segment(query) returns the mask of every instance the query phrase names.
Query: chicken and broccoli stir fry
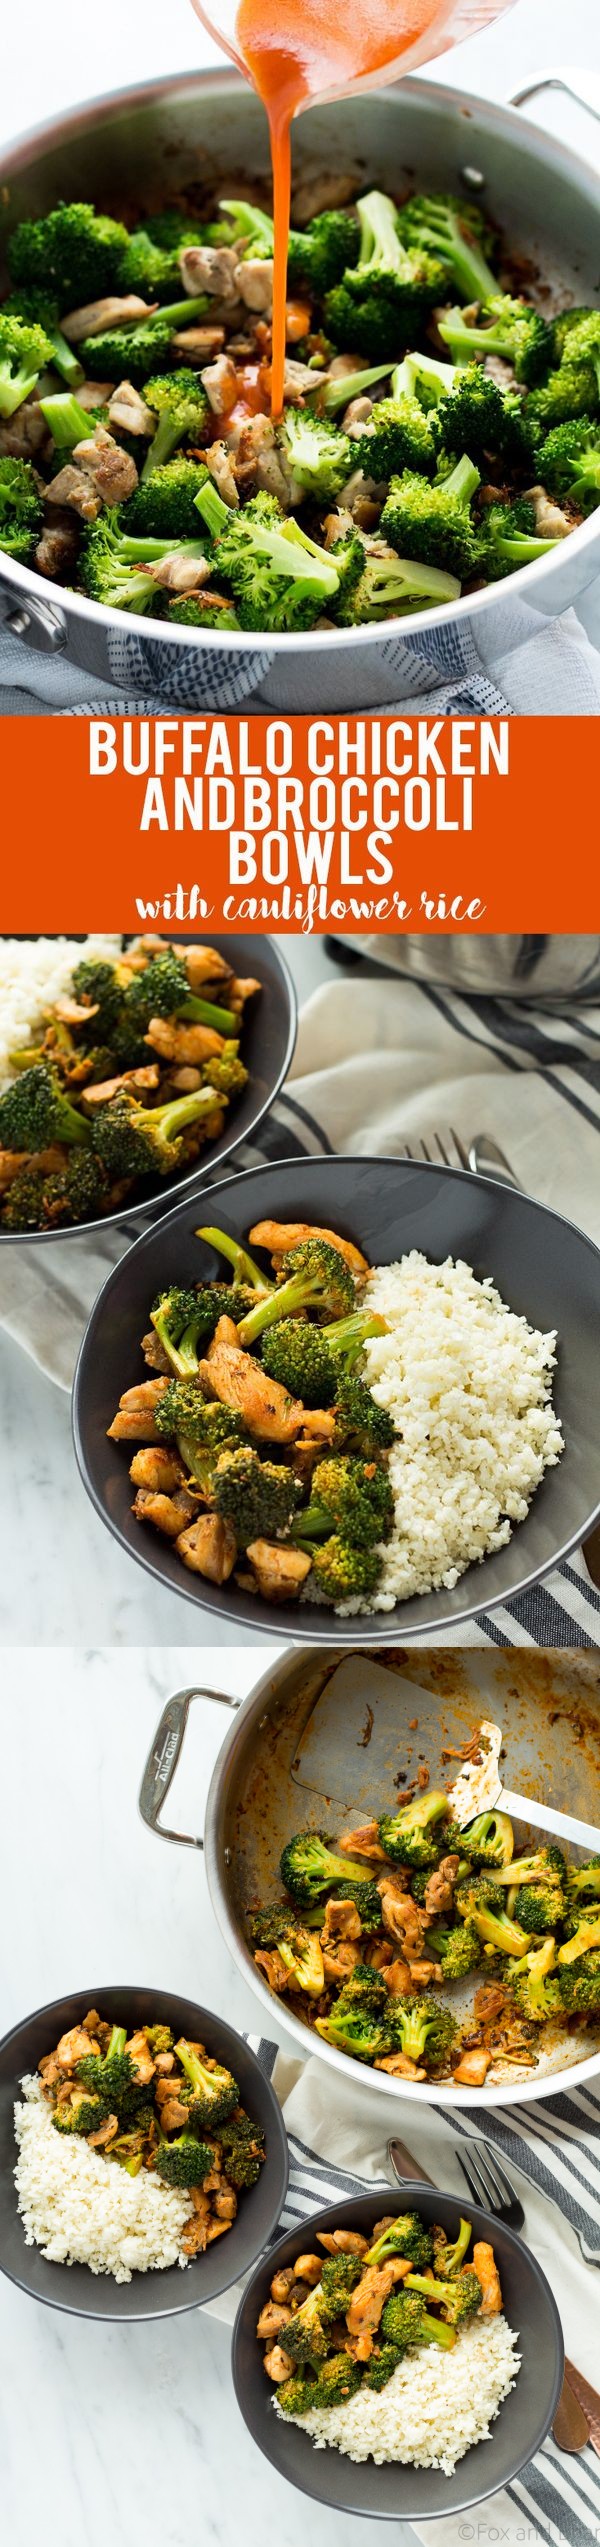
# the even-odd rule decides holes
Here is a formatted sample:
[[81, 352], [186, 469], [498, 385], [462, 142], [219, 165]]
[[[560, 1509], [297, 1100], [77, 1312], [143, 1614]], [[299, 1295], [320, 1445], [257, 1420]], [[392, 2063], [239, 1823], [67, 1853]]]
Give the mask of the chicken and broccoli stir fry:
[[405, 2355], [423, 2344], [437, 2345], [441, 2353], [454, 2349], [460, 2330], [479, 2315], [488, 2318], [502, 2313], [502, 2293], [493, 2248], [485, 2241], [475, 2241], [470, 2259], [471, 2224], [461, 2218], [455, 2240], [450, 2243], [441, 2227], [428, 2228], [414, 2212], [399, 2216], [386, 2216], [376, 2222], [370, 2239], [349, 2227], [318, 2234], [314, 2245], [324, 2251], [299, 2253], [294, 2263], [276, 2271], [255, 2332], [265, 2347], [264, 2368], [277, 2390], [278, 2409], [293, 2416], [342, 2404], [361, 2389], [382, 2391]]
[[386, 1324], [359, 1304], [369, 1266], [356, 1246], [327, 1229], [263, 1221], [250, 1230], [251, 1243], [272, 1254], [270, 1274], [227, 1233], [207, 1226], [197, 1233], [231, 1268], [232, 1279], [167, 1290], [155, 1301], [142, 1351], [154, 1376], [124, 1391], [108, 1437], [136, 1445], [129, 1474], [136, 1491], [133, 1512], [171, 1539], [184, 1565], [220, 1586], [231, 1578], [274, 1603], [297, 1598], [303, 1589], [330, 1604], [372, 1591], [379, 1579], [382, 1545], [392, 1524], [393, 1500], [385, 1463], [394, 1425], [359, 1374], [363, 1341]]
[[52, 2051], [39, 2061], [39, 2077], [54, 2127], [61, 2135], [85, 2140], [88, 2147], [135, 2178], [144, 2170], [167, 2187], [190, 2196], [191, 2213], [181, 2241], [188, 2258], [202, 2252], [231, 2227], [236, 2216], [239, 2194], [257, 2182], [265, 2155], [263, 2135], [240, 2103], [238, 2084], [229, 2070], [210, 2056], [203, 2044], [175, 2038], [168, 2024], [141, 2025], [128, 2036], [126, 2026], [113, 2025], [93, 2009], [62, 2036]]
[[[289, 1841], [280, 1859], [281, 1899], [248, 1911], [247, 1927], [256, 1966], [265, 1981], [327, 2044], [395, 2078], [420, 2082], [440, 2076], [475, 2090], [483, 2085], [493, 2064], [535, 2068], [544, 2028], [600, 2026], [600, 1855], [576, 1866], [549, 1842], [515, 1856], [512, 1822], [498, 1809], [479, 1814], [465, 1829], [455, 1824], [445, 1790], [430, 1788], [411, 1793], [396, 1808], [333, 1841], [320, 1831], [304, 1830]], [[467, 2015], [454, 2013], [451, 1984], [471, 1983], [476, 1985]]]
[[220, 1136], [228, 1111], [248, 1081], [240, 1049], [246, 1002], [261, 989], [258, 980], [239, 980], [220, 953], [206, 945], [175, 946], [157, 938], [132, 942], [117, 962], [82, 959], [74, 968], [70, 993], [55, 999], [44, 1015], [37, 1039], [9, 1055], [14, 1076], [0, 1099], [0, 1229], [18, 1234], [87, 1222], [120, 1208], [135, 1188], [191, 1169], [206, 1143]]
[[67, 204], [18, 226], [8, 244], [10, 292], [0, 312], [0, 546], [7, 554], [112, 609], [151, 614], [195, 630], [291, 631], [364, 625], [458, 599], [542, 557], [581, 523], [600, 499], [600, 310], [569, 307], [551, 320], [526, 298], [479, 206], [441, 193], [414, 193], [400, 205], [375, 188], [341, 208], [320, 210], [290, 240], [284, 413], [270, 418], [273, 220], [253, 203], [225, 198], [204, 222], [175, 207], [131, 229], [83, 204]]

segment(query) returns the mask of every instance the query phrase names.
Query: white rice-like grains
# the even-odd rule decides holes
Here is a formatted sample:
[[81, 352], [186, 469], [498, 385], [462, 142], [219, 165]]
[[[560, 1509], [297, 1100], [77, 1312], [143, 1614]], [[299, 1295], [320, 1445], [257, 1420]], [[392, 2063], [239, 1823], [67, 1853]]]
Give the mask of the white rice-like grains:
[[398, 2365], [386, 2387], [378, 2393], [363, 2386], [345, 2405], [288, 2417], [273, 2401], [282, 2421], [295, 2423], [311, 2437], [317, 2450], [331, 2446], [358, 2463], [372, 2457], [376, 2464], [395, 2463], [441, 2468], [448, 2477], [471, 2446], [487, 2438], [501, 2403], [514, 2386], [519, 2367], [518, 2338], [502, 2314], [488, 2319], [480, 2317], [460, 2333], [453, 2351], [441, 2351], [433, 2344], [420, 2347]]
[[84, 957], [116, 961], [122, 952], [121, 935], [91, 935], [82, 942], [63, 937], [22, 939], [6, 938], [0, 940], [0, 1094], [14, 1076], [9, 1057], [12, 1050], [26, 1048], [42, 1025], [45, 1009], [70, 988], [73, 968]]
[[94, 2274], [111, 2274], [118, 2283], [130, 2283], [134, 2272], [166, 2269], [189, 2261], [181, 2250], [181, 2239], [193, 2206], [187, 2197], [168, 2189], [144, 2170], [134, 2179], [116, 2164], [110, 2164], [82, 2138], [61, 2135], [53, 2124], [37, 2080], [27, 2075], [21, 2082], [23, 2100], [15, 2106], [15, 2133], [19, 2150], [15, 2180], [26, 2245], [39, 2245], [48, 2261], [68, 2265], [83, 2263]]
[[434, 1588], [452, 1588], [469, 1565], [507, 1544], [515, 1524], [523, 1521], [545, 1470], [557, 1464], [565, 1445], [551, 1396], [556, 1357], [556, 1333], [543, 1334], [506, 1306], [490, 1278], [480, 1281], [463, 1260], [435, 1265], [414, 1250], [401, 1261], [374, 1269], [361, 1296], [361, 1304], [389, 1319], [390, 1332], [370, 1339], [365, 1346], [363, 1375], [376, 1401], [390, 1412], [399, 1436], [388, 1456], [395, 1508], [394, 1530], [381, 1550], [381, 1577], [376, 1593], [367, 1600], [343, 1604], [343, 1612], [392, 1609], [397, 1603]]

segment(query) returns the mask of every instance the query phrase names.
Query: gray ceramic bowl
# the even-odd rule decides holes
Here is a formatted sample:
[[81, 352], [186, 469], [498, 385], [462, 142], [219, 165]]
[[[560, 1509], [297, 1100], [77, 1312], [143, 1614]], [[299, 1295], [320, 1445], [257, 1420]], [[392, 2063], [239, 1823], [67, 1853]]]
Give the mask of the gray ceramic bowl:
[[[471, 2204], [412, 2181], [400, 2190], [372, 2192], [317, 2212], [261, 2259], [243, 2295], [234, 2329], [232, 2363], [236, 2397], [251, 2437], [281, 2475], [305, 2494], [340, 2512], [403, 2522], [455, 2515], [473, 2507], [510, 2482], [541, 2446], [553, 2420], [562, 2386], [564, 2357], [560, 2320], [550, 2286], [533, 2255], [511, 2231]], [[272, 2388], [264, 2370], [262, 2345], [256, 2339], [256, 2321], [269, 2293], [272, 2273], [312, 2249], [316, 2233], [350, 2225], [368, 2236], [379, 2217], [415, 2209], [426, 2222], [439, 2222], [452, 2237], [462, 2216], [471, 2219], [475, 2237], [492, 2241], [500, 2272], [506, 2318], [518, 2335], [522, 2362], [515, 2387], [502, 2404], [487, 2440], [466, 2452], [450, 2478], [438, 2469], [354, 2462], [334, 2449], [316, 2450], [307, 2433], [277, 2417], [272, 2404]]]
[[92, 1313], [80, 1353], [74, 1388], [74, 1437], [80, 1472], [96, 1509], [121, 1545], [169, 1588], [239, 1628], [322, 1643], [325, 1621], [328, 1645], [356, 1644], [357, 1621], [308, 1603], [271, 1606], [230, 1583], [219, 1590], [184, 1567], [169, 1541], [133, 1518], [126, 1446], [106, 1439], [122, 1391], [146, 1375], [139, 1344], [155, 1294], [171, 1282], [187, 1284], [223, 1268], [194, 1234], [199, 1222], [224, 1228], [242, 1238], [259, 1218], [300, 1219], [331, 1227], [356, 1240], [373, 1263], [395, 1259], [413, 1247], [435, 1260], [463, 1256], [479, 1276], [491, 1275], [508, 1304], [537, 1327], [558, 1329], [559, 1356], [554, 1398], [565, 1429], [566, 1449], [556, 1468], [547, 1471], [527, 1515], [505, 1548], [470, 1567], [452, 1591], [436, 1591], [359, 1620], [372, 1645], [441, 1631], [524, 1592], [582, 1540], [598, 1516], [600, 1491], [600, 1359], [596, 1348], [600, 1313], [600, 1252], [591, 1241], [552, 1211], [483, 1177], [399, 1161], [330, 1156], [274, 1163], [203, 1191], [201, 1208], [184, 1203], [139, 1240], [108, 1279]]
[[[86, 2318], [135, 2322], [175, 2316], [216, 2298], [253, 2264], [275, 2229], [285, 2198], [289, 2167], [287, 2138], [278, 2099], [247, 2043], [215, 2013], [169, 1991], [119, 1985], [77, 1991], [38, 2010], [10, 2032], [0, 2044], [0, 2269], [23, 2290], [50, 2306]], [[13, 2178], [17, 2152], [14, 2134], [14, 2107], [21, 2077], [34, 2072], [40, 2059], [89, 2006], [129, 2026], [166, 2021], [176, 2034], [205, 2042], [208, 2052], [231, 2068], [239, 2084], [242, 2101], [265, 2134], [266, 2156], [257, 2184], [241, 2197], [234, 2227], [182, 2270], [179, 2265], [134, 2276], [130, 2283], [119, 2284], [109, 2275], [94, 2276], [83, 2264], [66, 2265], [49, 2262], [38, 2247], [26, 2245]]]
[[[263, 992], [249, 1002], [243, 1033], [242, 1054], [249, 1073], [248, 1083], [226, 1114], [222, 1134], [203, 1150], [189, 1173], [165, 1179], [147, 1179], [136, 1186], [129, 1201], [112, 1213], [74, 1227], [56, 1227], [27, 1233], [26, 1240], [0, 1227], [0, 1246], [22, 1244], [44, 1246], [80, 1239], [88, 1240], [93, 1230], [142, 1222], [168, 1210], [176, 1196], [198, 1192], [205, 1181], [242, 1142], [250, 1139], [275, 1101], [290, 1068], [297, 1033], [297, 1007], [295, 991], [286, 962], [274, 938], [215, 934], [211, 929], [201, 933], [190, 931], [185, 943], [208, 943], [228, 960], [239, 978], [260, 978]], [[171, 939], [176, 946], [183, 942], [180, 937]], [[169, 931], [160, 931], [168, 939]]]

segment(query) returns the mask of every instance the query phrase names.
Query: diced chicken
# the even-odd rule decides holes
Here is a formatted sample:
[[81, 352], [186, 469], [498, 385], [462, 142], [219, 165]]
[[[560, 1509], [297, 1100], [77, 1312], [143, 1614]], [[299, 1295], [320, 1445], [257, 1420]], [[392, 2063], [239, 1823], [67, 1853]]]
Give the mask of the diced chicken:
[[77, 403], [87, 412], [96, 410], [103, 405], [108, 405], [111, 398], [115, 393], [115, 385], [113, 380], [100, 381], [94, 380], [86, 380], [76, 390]]
[[374, 2067], [395, 2076], [417, 2082], [425, 2080], [427, 2075], [426, 2070], [418, 2065], [400, 2051], [384, 2058], [375, 2061]]
[[368, 2242], [362, 2234], [343, 2229], [334, 2232], [324, 2233], [318, 2233], [318, 2243], [329, 2254], [345, 2253], [353, 2253], [360, 2256], [366, 2253], [368, 2249]]
[[342, 1985], [356, 1965], [362, 1958], [359, 1944], [353, 1941], [340, 1939], [339, 1941], [332, 1940], [329, 1945], [323, 1948], [323, 1964], [326, 1982]]
[[153, 1328], [142, 1337], [142, 1349], [146, 1363], [154, 1371], [172, 1377], [172, 1372], [168, 1356], [162, 1343]]
[[194, 1093], [202, 1084], [202, 1074], [198, 1068], [189, 1065], [173, 1070], [171, 1077], [171, 1088], [173, 1093], [180, 1094]]
[[338, 381], [346, 378], [350, 381], [354, 373], [364, 370], [364, 356], [350, 353], [334, 355], [328, 367], [327, 378], [331, 381]]
[[250, 310], [259, 314], [270, 313], [272, 309], [273, 295], [273, 260], [269, 258], [262, 259], [250, 257], [246, 260], [240, 260], [235, 269], [234, 283], [237, 295]]
[[272, 1544], [263, 1539], [257, 1539], [248, 1547], [247, 1554], [258, 1584], [259, 1589], [264, 1598], [275, 1603], [297, 1598], [311, 1568], [311, 1559], [299, 1550], [287, 1545]]
[[172, 338], [172, 351], [176, 359], [191, 368], [201, 370], [221, 352], [225, 342], [225, 329], [219, 325], [205, 325], [185, 328], [177, 331]]
[[320, 171], [319, 175], [306, 175], [295, 188], [293, 200], [293, 221], [296, 226], [303, 228], [321, 211], [341, 208], [354, 203], [357, 192], [357, 172], [341, 172], [333, 166], [329, 172]]
[[279, 2384], [288, 2378], [293, 2366], [292, 2361], [281, 2346], [276, 2345], [270, 2353], [264, 2355], [264, 2367], [267, 2374], [275, 2384]]
[[172, 1495], [141, 1486], [137, 1491], [132, 1507], [133, 1514], [137, 1521], [149, 1523], [170, 1539], [177, 1540], [188, 1524], [195, 1520], [197, 1512], [197, 1502], [181, 1487]]
[[48, 453], [55, 449], [38, 400], [32, 396], [23, 402], [11, 417], [0, 421], [0, 457], [13, 457], [33, 460], [47, 449]]
[[539, 539], [559, 539], [571, 534], [573, 527], [573, 522], [557, 503], [551, 500], [543, 486], [535, 486], [527, 492], [534, 509], [536, 534]]
[[250, 1243], [268, 1250], [277, 1264], [279, 1257], [290, 1248], [308, 1239], [316, 1238], [324, 1241], [340, 1253], [352, 1272], [358, 1277], [365, 1276], [369, 1270], [367, 1259], [355, 1245], [327, 1227], [320, 1227], [297, 1221], [284, 1224], [266, 1220], [254, 1225], [250, 1232]]
[[269, 1987], [276, 1994], [281, 1995], [288, 1989], [290, 1981], [290, 1974], [277, 1949], [257, 1951], [254, 1958], [258, 1968], [263, 1971]]
[[44, 526], [34, 554], [34, 564], [37, 572], [53, 581], [71, 580], [74, 573], [77, 550], [77, 533], [75, 524], [66, 512], [63, 519]]
[[279, 2336], [290, 2321], [292, 2316], [291, 2308], [285, 2304], [277, 2306], [271, 2300], [265, 2304], [260, 2313], [256, 2328], [257, 2337], [262, 2340], [271, 2340]]
[[175, 549], [158, 560], [150, 563], [142, 571], [157, 585], [177, 595], [194, 591], [208, 581], [211, 571], [210, 566], [204, 556], [186, 557]]
[[202, 1025], [177, 1024], [169, 1018], [156, 1017], [151, 1019], [143, 1041], [157, 1051], [162, 1062], [178, 1062], [200, 1066], [208, 1060], [219, 1057], [224, 1048], [224, 1037], [212, 1028]]
[[102, 506], [101, 493], [92, 475], [70, 460], [60, 470], [47, 487], [45, 500], [47, 508], [57, 506], [72, 511], [84, 522], [91, 523], [98, 519]]
[[428, 1919], [426, 1914], [402, 1886], [402, 1876], [400, 1870], [397, 1875], [387, 1873], [378, 1879], [378, 1889], [381, 1899], [383, 1924], [386, 1931], [393, 1939], [398, 1941], [409, 1961], [420, 1954], [423, 1948]]
[[146, 2085], [154, 2078], [155, 2064], [150, 2050], [145, 2032], [140, 2029], [135, 2031], [126, 2043], [126, 2051], [132, 2063], [136, 2080], [141, 2085]]
[[474, 2246], [472, 2260], [473, 2266], [482, 2290], [482, 2302], [481, 2315], [485, 2317], [500, 2313], [502, 2309], [502, 2294], [499, 2274], [492, 2246], [485, 2241], [477, 2241]]
[[483, 2049], [474, 2049], [463, 2054], [459, 2063], [453, 2072], [453, 2083], [460, 2085], [478, 2087], [484, 2084], [491, 2061], [491, 2054]]
[[361, 1935], [360, 1913], [353, 1901], [337, 1901], [332, 1899], [327, 1902], [323, 1927], [321, 1931], [321, 1943], [323, 1947], [328, 1946], [332, 1939], [339, 1938], [354, 1941]]
[[321, 2277], [322, 2265], [321, 2259], [313, 2252], [307, 2251], [296, 2258], [294, 2269], [294, 2277], [312, 2287], [318, 2283]]
[[184, 292], [192, 298], [205, 293], [226, 302], [234, 302], [238, 297], [237, 281], [238, 265], [237, 250], [222, 246], [200, 245], [189, 244], [181, 250], [178, 261]]
[[344, 415], [343, 424], [344, 431], [352, 438], [361, 438], [373, 415], [373, 401], [368, 395], [363, 393], [350, 401]]
[[272, 2278], [270, 2290], [271, 2300], [280, 2305], [287, 2305], [295, 2276], [295, 2269], [292, 2265], [276, 2273]]
[[391, 1995], [398, 1996], [409, 1995], [412, 1987], [411, 1969], [404, 1958], [397, 1956], [383, 1968], [386, 1985]]
[[287, 402], [296, 404], [301, 403], [305, 395], [315, 389], [315, 374], [308, 364], [286, 355], [284, 367], [284, 395]]
[[182, 1461], [176, 1451], [168, 1445], [161, 1445], [140, 1449], [132, 1460], [129, 1473], [132, 1483], [152, 1491], [168, 1495], [181, 1484], [185, 1474]]
[[358, 1855], [377, 1861], [384, 1861], [384, 1852], [379, 1842], [377, 1821], [373, 1819], [351, 1831], [343, 1834], [337, 1843], [341, 1853], [354, 1857]]
[[85, 339], [100, 335], [107, 330], [145, 319], [158, 308], [156, 301], [150, 304], [134, 294], [124, 296], [110, 295], [84, 305], [61, 318], [61, 330], [69, 343], [75, 344]]
[[202, 1515], [183, 1531], [177, 1542], [178, 1553], [189, 1570], [195, 1571], [220, 1586], [230, 1578], [236, 1560], [237, 1547], [234, 1533], [229, 1524], [216, 1513], [207, 1513]]
[[253, 977], [239, 977], [232, 975], [230, 980], [228, 994], [228, 1005], [235, 1010], [242, 1010], [247, 1000], [259, 992], [262, 988], [260, 981]]
[[119, 2134], [119, 2121], [117, 2115], [109, 2115], [97, 2130], [86, 2136], [88, 2147], [93, 2148], [106, 2148]]
[[237, 2213], [237, 2196], [233, 2187], [228, 2184], [223, 2186], [215, 2193], [213, 2206], [214, 2216], [224, 2226], [230, 2225]]
[[156, 418], [144, 400], [140, 390], [126, 378], [113, 390], [108, 402], [109, 425], [138, 438], [152, 438], [156, 430]]
[[232, 978], [230, 966], [222, 955], [208, 946], [190, 944], [181, 949], [185, 959], [185, 966], [191, 990], [198, 994], [208, 981], [219, 981], [221, 985]]
[[240, 1413], [250, 1429], [257, 1437], [271, 1441], [291, 1442], [304, 1423], [304, 1410], [300, 1402], [293, 1400], [282, 1386], [271, 1378], [253, 1356], [230, 1344], [214, 1348], [209, 1358], [199, 1363], [199, 1378], [204, 1387], [221, 1402]]
[[149, 1381], [143, 1382], [123, 1393], [118, 1411], [108, 1431], [108, 1439], [136, 1439], [150, 1444], [160, 1438], [155, 1429], [155, 1409], [168, 1384], [166, 1377], [161, 1376]]
[[97, 426], [93, 435], [74, 446], [73, 462], [80, 467], [86, 476], [90, 476], [104, 504], [108, 506], [118, 505], [133, 493], [138, 484], [138, 471], [134, 460], [102, 426]]
[[[143, 1098], [146, 1092], [155, 1090], [159, 1084], [160, 1075], [158, 1065], [149, 1064], [123, 1073], [108, 1080], [90, 1083], [82, 1092], [82, 1102], [89, 1111], [108, 1102], [122, 1090], [129, 1090]], [[85, 1015], [89, 1016], [95, 1012], [88, 1010]]]
[[213, 1354], [217, 1354], [221, 1345], [230, 1345], [237, 1348], [238, 1344], [238, 1331], [234, 1321], [228, 1315], [224, 1314], [219, 1319], [208, 1351], [207, 1360], [211, 1361]]
[[225, 442], [218, 440], [206, 449], [206, 465], [215, 483], [223, 501], [229, 505], [232, 510], [239, 505], [239, 494], [233, 470], [230, 453]]
[[415, 1988], [427, 1988], [433, 1982], [440, 1982], [443, 1977], [442, 1967], [437, 1961], [423, 1957], [415, 1959], [410, 1959], [409, 1965], [411, 1985]]
[[30, 1164], [30, 1156], [28, 1152], [19, 1153], [15, 1151], [0, 1151], [0, 1193], [7, 1193], [12, 1183], [24, 1165]]
[[223, 352], [203, 370], [203, 384], [212, 412], [218, 416], [225, 416], [230, 412], [236, 401], [237, 391], [237, 377], [235, 366], [227, 354]]
[[208, 2232], [210, 2224], [210, 2206], [208, 2196], [198, 2188], [191, 2188], [191, 2196], [194, 2206], [193, 2214], [184, 2231], [181, 2242], [183, 2250], [189, 2257], [205, 2251], [208, 2239]]
[[395, 2260], [380, 2265], [368, 2266], [351, 2297], [346, 2315], [346, 2323], [351, 2336], [377, 2332], [383, 2308], [398, 2277]]
[[99, 2052], [99, 2044], [95, 2038], [91, 2038], [87, 2030], [79, 2026], [74, 2026], [62, 2035], [55, 2049], [54, 2058], [60, 2072], [65, 2074], [71, 2071], [79, 2061], [90, 2054]]
[[188, 2108], [179, 2101], [176, 2085], [172, 2086], [168, 2079], [157, 2079], [154, 2091], [155, 2102], [163, 2132], [180, 2131], [189, 2124]]
[[274, 428], [269, 416], [259, 414], [251, 418], [240, 432], [236, 456], [236, 475], [240, 483], [255, 483], [257, 488], [274, 496], [285, 511], [290, 511], [295, 503], [303, 499], [304, 490], [297, 485], [278, 445]]

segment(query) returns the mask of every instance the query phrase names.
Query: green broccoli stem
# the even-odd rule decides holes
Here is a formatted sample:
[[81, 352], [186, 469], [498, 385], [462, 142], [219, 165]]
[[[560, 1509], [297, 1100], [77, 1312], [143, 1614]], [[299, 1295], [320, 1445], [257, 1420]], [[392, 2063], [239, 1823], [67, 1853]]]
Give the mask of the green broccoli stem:
[[155, 433], [149, 445], [141, 475], [142, 483], [146, 482], [156, 469], [167, 463], [183, 437], [180, 424], [176, 417], [165, 409], [159, 417]]
[[439, 477], [435, 482], [437, 486], [443, 486], [445, 492], [460, 504], [468, 505], [480, 486], [480, 473], [467, 455], [463, 455], [448, 476]]
[[252, 1258], [230, 1234], [215, 1227], [203, 1226], [194, 1233], [217, 1253], [223, 1255], [232, 1266], [235, 1284], [246, 1285], [261, 1294], [271, 1293], [273, 1287]]
[[215, 1105], [215, 1091], [211, 1088], [202, 1088], [190, 1094], [171, 1101], [160, 1108], [148, 1110], [148, 1127], [157, 1127], [161, 1144], [168, 1144], [184, 1132], [188, 1124], [193, 1125], [203, 1112], [211, 1112]]
[[395, 208], [392, 200], [379, 190], [373, 189], [357, 201], [356, 209], [358, 213], [360, 232], [359, 265], [376, 268], [381, 265], [393, 272], [398, 272], [403, 261], [403, 255], [397, 227]]
[[40, 401], [40, 408], [51, 433], [56, 449], [73, 449], [78, 442], [94, 432], [94, 417], [80, 405], [75, 395], [70, 392], [49, 395]]
[[[335, 594], [339, 584], [339, 571], [332, 555], [312, 541], [296, 522], [272, 526], [252, 518], [251, 545], [257, 556], [268, 560], [274, 573], [289, 579], [299, 579], [308, 586], [312, 583], [323, 597]], [[194, 499], [194, 503], [209, 531], [211, 538], [218, 541], [220, 533], [227, 527], [231, 528], [231, 509], [223, 502], [208, 474]], [[312, 576], [306, 561], [307, 557], [316, 561]]]
[[202, 1023], [229, 1037], [234, 1036], [239, 1022], [234, 1013], [199, 997], [187, 996], [176, 1012], [177, 1017], [185, 1021]]
[[290, 1534], [293, 1541], [301, 1543], [304, 1539], [312, 1540], [327, 1539], [334, 1534], [336, 1526], [333, 1515], [315, 1500], [297, 1514]]
[[[333, 380], [325, 380], [315, 374], [314, 390], [320, 392], [322, 407], [329, 416], [344, 407], [356, 396], [361, 396], [382, 379], [389, 377], [392, 367], [391, 361], [362, 369], [358, 369]], [[313, 390], [307, 388], [306, 397], [312, 398]]]
[[69, 388], [73, 391], [80, 387], [85, 377], [85, 372], [74, 347], [69, 344], [59, 328], [49, 327], [47, 331], [52, 346], [54, 366]]
[[261, 209], [243, 200], [221, 198], [219, 207], [235, 222], [237, 235], [240, 241], [245, 237], [251, 245], [253, 253], [270, 259], [273, 253], [274, 226], [272, 217]]
[[453, 365], [439, 360], [430, 355], [406, 354], [403, 363], [393, 372], [392, 389], [394, 397], [403, 394], [420, 396], [421, 386], [426, 395], [421, 404], [437, 406], [445, 395], [451, 391], [455, 376]]

